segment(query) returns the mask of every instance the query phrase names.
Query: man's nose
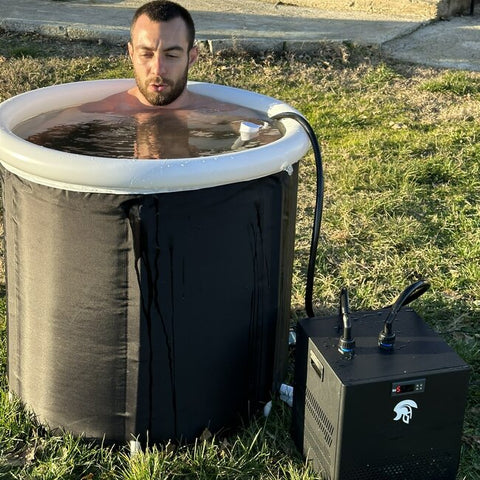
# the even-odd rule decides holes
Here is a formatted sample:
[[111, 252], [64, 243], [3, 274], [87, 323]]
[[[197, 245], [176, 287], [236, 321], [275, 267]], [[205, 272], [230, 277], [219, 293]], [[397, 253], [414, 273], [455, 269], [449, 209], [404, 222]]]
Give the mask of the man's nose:
[[161, 76], [165, 73], [165, 62], [163, 58], [159, 55], [157, 55], [153, 57], [152, 62], [152, 73]]

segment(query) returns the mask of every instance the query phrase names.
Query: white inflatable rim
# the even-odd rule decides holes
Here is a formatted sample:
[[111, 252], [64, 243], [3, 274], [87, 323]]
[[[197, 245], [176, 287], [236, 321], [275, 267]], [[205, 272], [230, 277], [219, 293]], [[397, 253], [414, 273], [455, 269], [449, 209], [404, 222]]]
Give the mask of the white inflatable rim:
[[[11, 98], [0, 104], [0, 163], [8, 170], [28, 180], [41, 184], [73, 191], [125, 193], [154, 193], [200, 189], [255, 179], [284, 171], [290, 171], [292, 166], [304, 156], [309, 147], [308, 137], [299, 123], [291, 119], [282, 119], [285, 134], [278, 140], [267, 145], [243, 151], [193, 158], [150, 160], [106, 158], [66, 153], [38, 146], [15, 135], [12, 130], [16, 125], [30, 118], [53, 109], [65, 108], [86, 102], [98, 100], [132, 87], [134, 80], [129, 79], [99, 80], [61, 84], [30, 91]], [[276, 99], [246, 90], [203, 82], [189, 82], [188, 88], [196, 92], [263, 112], [268, 116], [283, 112], [297, 112], [292, 107]]]

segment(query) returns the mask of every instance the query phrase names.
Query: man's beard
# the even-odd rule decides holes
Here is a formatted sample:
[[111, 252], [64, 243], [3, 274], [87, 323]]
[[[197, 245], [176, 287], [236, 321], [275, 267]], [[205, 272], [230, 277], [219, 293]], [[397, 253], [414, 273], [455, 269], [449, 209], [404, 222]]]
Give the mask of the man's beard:
[[[183, 76], [176, 82], [160, 77], [157, 77], [147, 80], [142, 84], [136, 76], [136, 82], [140, 91], [150, 104], [156, 106], [163, 106], [168, 105], [177, 99], [182, 93], [186, 87], [188, 74], [188, 69], [185, 69]], [[160, 92], [153, 92], [148, 90], [148, 86], [153, 83], [156, 84], [164, 84], [168, 85], [168, 91]]]

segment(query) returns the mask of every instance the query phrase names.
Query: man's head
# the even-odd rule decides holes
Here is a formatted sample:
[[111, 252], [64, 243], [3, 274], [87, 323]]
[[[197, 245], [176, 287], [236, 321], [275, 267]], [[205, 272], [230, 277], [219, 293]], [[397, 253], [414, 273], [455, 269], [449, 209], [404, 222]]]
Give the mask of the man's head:
[[134, 15], [131, 27], [131, 40], [128, 45], [129, 52], [133, 65], [140, 99], [143, 103], [160, 106], [169, 105], [182, 95], [186, 86], [189, 67], [194, 64], [198, 56], [198, 51], [194, 45], [195, 29], [193, 21], [188, 11], [179, 5], [171, 1], [157, 0], [148, 3], [139, 8]]
[[195, 28], [193, 20], [189, 12], [182, 6], [174, 2], [166, 0], [156, 0], [145, 4], [137, 9], [132, 19], [130, 32], [131, 36], [137, 19], [142, 15], [146, 15], [152, 22], [167, 22], [176, 18], [180, 18], [184, 21], [187, 28], [189, 49], [193, 48], [195, 37]]

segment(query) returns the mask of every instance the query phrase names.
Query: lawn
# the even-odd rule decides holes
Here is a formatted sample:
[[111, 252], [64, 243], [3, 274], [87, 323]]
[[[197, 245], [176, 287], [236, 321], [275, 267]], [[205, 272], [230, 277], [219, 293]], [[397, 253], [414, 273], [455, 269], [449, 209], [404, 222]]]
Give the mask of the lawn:
[[[191, 79], [237, 86], [282, 99], [302, 112], [313, 126], [323, 150], [325, 173], [325, 201], [313, 297], [316, 314], [336, 313], [340, 288], [349, 287], [351, 310], [374, 309], [390, 304], [404, 287], [423, 276], [429, 279], [433, 287], [414, 304], [416, 310], [473, 368], [466, 413], [458, 479], [480, 480], [480, 207], [480, 73], [436, 69], [393, 62], [377, 52], [348, 45], [324, 44], [309, 55], [281, 56], [267, 53], [253, 56], [242, 52], [225, 52], [213, 56], [205, 53], [192, 71]], [[131, 457], [125, 445], [108, 449], [68, 435], [55, 434], [39, 424], [17, 401], [9, 399], [6, 376], [5, 287], [0, 290], [1, 311], [0, 404], [0, 478], [5, 479], [120, 479], [181, 478], [204, 479], [318, 479], [296, 451], [289, 433], [290, 408], [276, 399], [269, 419], [259, 416], [233, 437], [203, 439], [187, 446], [160, 445]], [[124, 47], [45, 39], [32, 35], [0, 34], [0, 101], [27, 90], [63, 82], [132, 76]], [[305, 280], [314, 206], [314, 158], [310, 152], [301, 163], [292, 300], [292, 325], [304, 315]]]

